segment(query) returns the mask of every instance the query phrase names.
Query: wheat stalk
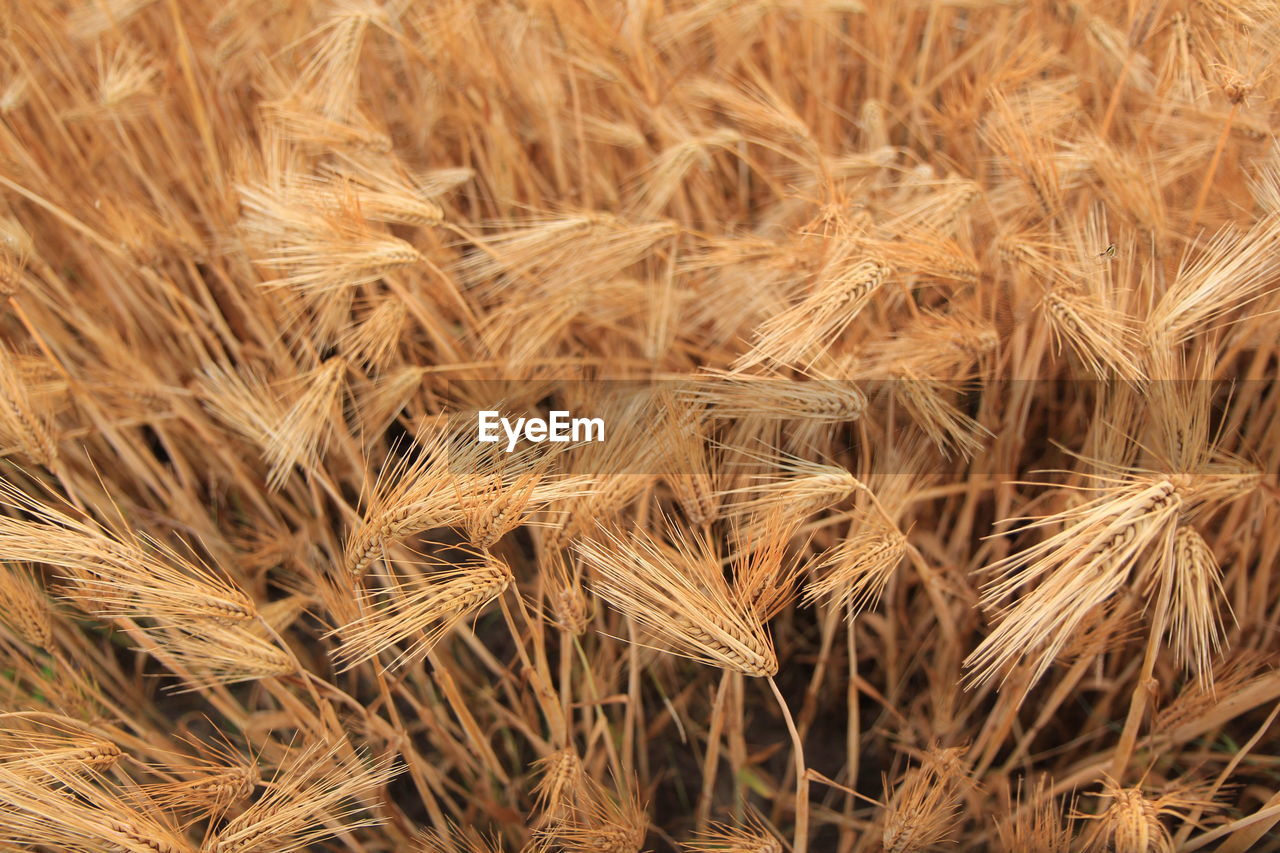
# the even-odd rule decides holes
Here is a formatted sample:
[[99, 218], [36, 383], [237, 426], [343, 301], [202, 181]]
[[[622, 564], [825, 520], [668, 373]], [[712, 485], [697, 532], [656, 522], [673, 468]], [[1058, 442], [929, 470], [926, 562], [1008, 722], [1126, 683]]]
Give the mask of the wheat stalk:
[[[869, 3], [864, 0], [699, 0], [488, 3], [471, 0], [81, 0], [0, 5], [0, 849], [36, 853], [277, 853], [310, 849], [476, 853], [676, 849], [737, 852], [1265, 848], [1279, 818], [1272, 788], [1278, 558], [1280, 149], [1272, 141], [1280, 19], [1271, 3]], [[604, 421], [605, 440], [479, 442], [478, 412], [541, 418], [556, 410]]]

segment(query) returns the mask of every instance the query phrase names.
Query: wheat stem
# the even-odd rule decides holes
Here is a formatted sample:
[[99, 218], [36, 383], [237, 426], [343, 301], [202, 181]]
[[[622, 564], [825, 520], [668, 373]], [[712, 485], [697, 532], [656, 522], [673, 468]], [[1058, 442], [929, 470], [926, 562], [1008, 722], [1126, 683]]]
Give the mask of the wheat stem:
[[1155, 614], [1150, 627], [1142, 663], [1125, 722], [1111, 765], [1110, 776], [1118, 782], [1122, 780], [1134, 750], [1143, 718], [1148, 704], [1155, 692], [1154, 669], [1167, 616], [1173, 575], [1167, 572], [1162, 582]]
[[792, 741], [794, 768], [796, 777], [795, 822], [793, 845], [794, 853], [807, 853], [809, 837], [809, 779], [806, 773], [803, 745], [786, 702], [773, 677], [769, 675], [767, 679], [784, 719], [787, 729]]
[[1202, 211], [1213, 183], [1216, 172], [1239, 107], [1239, 103], [1233, 103], [1227, 117], [1219, 134], [1215, 147], [1196, 197], [1189, 223], [1186, 229], [1186, 233], [1194, 237], [1195, 229], [1199, 222]]

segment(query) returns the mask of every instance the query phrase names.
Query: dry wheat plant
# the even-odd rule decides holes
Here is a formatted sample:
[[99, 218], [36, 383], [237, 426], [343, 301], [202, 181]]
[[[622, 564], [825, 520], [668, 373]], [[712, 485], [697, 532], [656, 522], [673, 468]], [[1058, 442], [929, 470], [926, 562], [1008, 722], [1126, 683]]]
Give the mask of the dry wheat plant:
[[[0, 850], [83, 853], [639, 853], [862, 853], [866, 851], [1280, 851], [1280, 144], [1280, 8], [1271, 0], [4, 0], [0, 10]], [[533, 429], [482, 442], [485, 413], [527, 417], [582, 412], [583, 433], [558, 442]]]

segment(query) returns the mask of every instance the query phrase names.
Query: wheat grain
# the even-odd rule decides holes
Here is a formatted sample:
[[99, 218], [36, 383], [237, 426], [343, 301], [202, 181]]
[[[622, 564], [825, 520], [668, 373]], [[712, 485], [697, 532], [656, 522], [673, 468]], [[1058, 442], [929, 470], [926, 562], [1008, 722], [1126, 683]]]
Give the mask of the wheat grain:
[[581, 540], [576, 547], [593, 572], [592, 589], [616, 607], [654, 632], [656, 638], [676, 654], [757, 677], [776, 674], [778, 662], [771, 644], [750, 604], [737, 599], [724, 581], [716, 559], [699, 538], [679, 539], [669, 545], [637, 532], [625, 537], [605, 530], [603, 541]]
[[457, 568], [442, 568], [448, 563], [439, 563], [440, 569], [398, 589], [372, 595], [368, 601], [366, 614], [332, 632], [343, 639], [335, 658], [345, 670], [370, 659], [408, 640], [408, 647], [396, 655], [391, 665], [399, 666], [417, 659], [428, 652], [453, 626], [500, 595], [513, 580], [510, 569], [496, 558], [490, 557], [481, 562]]

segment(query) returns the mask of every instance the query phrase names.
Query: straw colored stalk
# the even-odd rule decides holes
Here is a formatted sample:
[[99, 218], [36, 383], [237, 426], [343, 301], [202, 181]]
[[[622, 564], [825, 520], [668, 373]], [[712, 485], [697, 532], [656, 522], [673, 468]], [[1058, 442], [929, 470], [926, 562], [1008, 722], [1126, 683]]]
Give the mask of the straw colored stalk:
[[298, 176], [296, 185], [289, 188], [299, 203], [307, 203], [335, 215], [355, 204], [369, 221], [409, 225], [420, 227], [437, 225], [443, 221], [443, 212], [440, 206], [410, 186], [403, 186], [378, 189], [359, 186], [357, 181], [342, 175], [328, 176]]
[[463, 531], [475, 548], [486, 549], [549, 503], [586, 498], [592, 494], [592, 478], [584, 476], [551, 476], [548, 470], [553, 460], [549, 457], [539, 460], [527, 453], [505, 454], [491, 446], [440, 431], [425, 439], [418, 449], [388, 467], [379, 477], [362, 521], [347, 539], [344, 556], [345, 569], [354, 578], [362, 577], [388, 544], [434, 528], [455, 527]]
[[347, 363], [342, 357], [333, 357], [314, 370], [298, 375], [290, 392], [294, 400], [287, 407], [280, 399], [281, 389], [274, 389], [251, 370], [235, 371], [215, 366], [206, 369], [200, 386], [206, 404], [216, 416], [258, 445], [268, 466], [268, 486], [273, 491], [280, 491], [297, 465], [309, 474], [319, 467], [320, 456], [336, 422], [340, 417], [338, 410]]
[[895, 234], [905, 232], [933, 232], [942, 234], [952, 230], [963, 212], [984, 194], [983, 187], [974, 181], [957, 176], [951, 176], [940, 181], [930, 180], [926, 191], [917, 195], [914, 199], [895, 206], [895, 215], [883, 222], [878, 230], [883, 234]]
[[547, 532], [543, 545], [551, 549], [566, 549], [575, 538], [591, 534], [598, 526], [614, 518], [654, 484], [663, 465], [664, 443], [654, 440], [651, 409], [652, 401], [646, 393], [603, 400], [591, 411], [604, 419], [610, 430], [607, 440], [568, 446], [562, 457], [562, 469], [572, 473], [564, 478], [565, 485], [577, 484], [576, 489], [561, 489], [550, 509], [564, 517], [563, 523]]
[[[319, 213], [330, 218], [354, 212], [367, 221], [400, 224], [421, 227], [439, 225], [443, 219], [443, 210], [432, 198], [470, 177], [469, 169], [448, 176], [441, 169], [433, 181], [416, 182], [408, 176], [397, 158], [361, 156], [358, 152], [335, 152], [335, 158], [317, 164], [315, 174], [298, 168], [284, 170], [275, 176], [275, 183], [247, 188], [252, 212], [277, 216], [293, 209]], [[289, 227], [286, 222], [277, 227]]]
[[732, 533], [736, 544], [731, 561], [733, 594], [764, 621], [770, 620], [794, 602], [803, 567], [804, 547], [792, 547], [803, 519], [784, 506], [775, 506], [760, 514], [751, 516]]
[[438, 225], [444, 219], [444, 212], [436, 199], [472, 179], [475, 172], [466, 168], [444, 168], [412, 173], [395, 157], [364, 156], [357, 153], [343, 152], [335, 157], [333, 161], [320, 163], [320, 177], [331, 186], [339, 186], [358, 195], [361, 212], [370, 220], [418, 226]]
[[273, 131], [305, 148], [321, 150], [344, 149], [355, 150], [364, 153], [391, 154], [392, 142], [387, 134], [360, 115], [353, 115], [344, 120], [329, 119], [300, 103], [296, 96], [261, 102], [260, 109], [264, 119]]
[[337, 120], [349, 118], [355, 112], [355, 101], [358, 95], [359, 65], [363, 43], [371, 25], [386, 29], [388, 21], [386, 12], [372, 3], [342, 4], [322, 24], [305, 38], [314, 42], [305, 65], [301, 68], [296, 85], [311, 108], [321, 115]]
[[1245, 233], [1227, 227], [1215, 235], [1199, 253], [1186, 256], [1173, 283], [1161, 295], [1147, 317], [1146, 334], [1158, 349], [1172, 349], [1185, 343], [1230, 312], [1260, 299], [1276, 289], [1276, 273], [1280, 266], [1274, 247], [1280, 236], [1280, 214], [1272, 213], [1260, 219]]
[[[655, 245], [676, 235], [681, 228], [671, 221], [629, 222], [609, 214], [590, 212], [584, 214], [530, 221], [526, 226], [475, 237], [473, 242], [481, 250], [459, 262], [456, 268], [461, 277], [479, 286], [485, 299], [491, 300], [530, 281], [537, 281], [539, 288], [557, 292], [573, 292], [581, 286], [609, 278], [645, 257]], [[497, 223], [497, 228], [514, 223]]]
[[647, 167], [636, 197], [636, 212], [641, 216], [650, 217], [659, 215], [670, 206], [682, 191], [687, 191], [689, 173], [697, 168], [706, 169], [712, 165], [712, 155], [719, 151], [731, 151], [743, 142], [741, 134], [731, 128], [720, 127], [703, 134], [679, 140], [656, 155]]
[[191, 745], [199, 756], [184, 763], [166, 762], [163, 766], [163, 781], [141, 785], [148, 800], [165, 810], [180, 815], [219, 817], [236, 805], [248, 799], [261, 783], [259, 767], [255, 758], [243, 755], [231, 741], [221, 735], [221, 744], [184, 737], [180, 739]]

